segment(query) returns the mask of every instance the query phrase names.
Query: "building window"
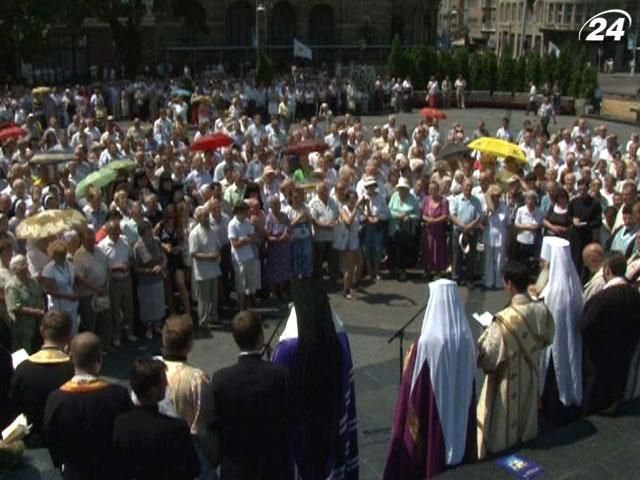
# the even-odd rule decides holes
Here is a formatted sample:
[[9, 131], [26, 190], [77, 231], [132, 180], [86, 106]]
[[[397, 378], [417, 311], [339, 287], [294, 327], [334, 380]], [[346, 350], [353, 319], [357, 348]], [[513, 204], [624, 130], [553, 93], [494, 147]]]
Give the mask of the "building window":
[[334, 15], [333, 8], [325, 4], [319, 4], [312, 8], [309, 15], [309, 42], [313, 45], [334, 45]]
[[561, 4], [557, 4], [555, 10], [555, 18], [554, 23], [560, 25], [562, 22], [562, 15], [563, 11], [562, 6]]
[[570, 25], [572, 22], [573, 5], [571, 4], [564, 4], [564, 12], [563, 23], [566, 24]]
[[255, 33], [255, 12], [253, 7], [246, 1], [237, 1], [229, 6], [227, 11], [226, 32], [227, 42], [229, 45], [242, 46], [247, 46], [252, 44], [252, 38]]
[[275, 4], [272, 10], [270, 29], [270, 43], [273, 45], [291, 45], [295, 36], [295, 28], [296, 24], [295, 13], [291, 5], [287, 2], [280, 2]]
[[578, 4], [576, 5], [575, 6], [575, 23], [578, 25], [582, 25], [585, 19], [584, 18], [584, 9], [582, 4]]
[[552, 3], [548, 5], [547, 20], [548, 25], [553, 23], [554, 15], [554, 10], [555, 4]]

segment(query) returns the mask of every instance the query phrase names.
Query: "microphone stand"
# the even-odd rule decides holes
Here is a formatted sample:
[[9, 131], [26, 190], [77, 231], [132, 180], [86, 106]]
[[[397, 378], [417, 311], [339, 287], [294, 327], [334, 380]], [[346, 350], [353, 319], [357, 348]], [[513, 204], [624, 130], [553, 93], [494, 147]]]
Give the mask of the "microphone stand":
[[285, 315], [279, 320], [268, 341], [264, 345], [264, 351], [268, 361], [272, 360], [271, 359], [271, 355], [273, 350], [271, 346], [271, 344], [273, 340], [281, 325], [285, 318], [289, 318]]
[[399, 339], [399, 384], [402, 380], [403, 366], [403, 344], [405, 335], [405, 331], [418, 317], [423, 311], [426, 308], [427, 304], [425, 304], [397, 331], [387, 340], [389, 344], [397, 338]]

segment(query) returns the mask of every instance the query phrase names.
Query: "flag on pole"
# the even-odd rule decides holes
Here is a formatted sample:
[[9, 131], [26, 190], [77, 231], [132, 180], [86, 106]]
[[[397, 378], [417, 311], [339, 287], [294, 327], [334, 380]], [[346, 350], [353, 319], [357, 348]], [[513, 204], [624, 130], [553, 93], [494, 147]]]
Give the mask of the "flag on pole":
[[294, 38], [293, 43], [293, 53], [294, 57], [305, 58], [312, 61], [312, 50], [308, 46]]
[[549, 42], [548, 49], [548, 53], [551, 54], [555, 55], [556, 58], [558, 58], [560, 54], [560, 50], [559, 48], [554, 42], [550, 41]]

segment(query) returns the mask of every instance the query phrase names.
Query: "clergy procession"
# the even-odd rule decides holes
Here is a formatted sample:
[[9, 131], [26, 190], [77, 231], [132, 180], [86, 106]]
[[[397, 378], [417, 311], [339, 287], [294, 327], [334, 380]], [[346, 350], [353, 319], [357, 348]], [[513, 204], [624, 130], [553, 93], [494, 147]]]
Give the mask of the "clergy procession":
[[[196, 78], [196, 92], [178, 91], [179, 79], [157, 84], [152, 102], [133, 88], [130, 97], [138, 102], [135, 119], [123, 123], [124, 103], [105, 100], [112, 83], [83, 89], [0, 92], [12, 120], [0, 128], [0, 422], [26, 450], [46, 449], [64, 479], [354, 480], [360, 478], [356, 369], [359, 361], [350, 344], [350, 316], [381, 286], [419, 284], [426, 304], [420, 333], [405, 355], [389, 437], [383, 480], [426, 479], [462, 464], [482, 461], [591, 414], [615, 415], [619, 404], [640, 396], [640, 175], [640, 131], [625, 138], [585, 118], [557, 117], [547, 97], [517, 126], [507, 114], [491, 132], [484, 120], [465, 126], [464, 91], [458, 108], [439, 109], [444, 103], [437, 79], [427, 87], [429, 108], [396, 116], [391, 110], [411, 111], [411, 80], [377, 79], [370, 100], [385, 119], [360, 117], [349, 78], [332, 79], [317, 70], [308, 82], [292, 73], [261, 87], [231, 78]], [[229, 331], [235, 364], [191, 363], [194, 347]], [[500, 295], [504, 305], [486, 324], [476, 326], [463, 300], [490, 292]], [[132, 350], [137, 358], [107, 378], [104, 368]], [[283, 323], [269, 333], [265, 311], [281, 312]], [[297, 109], [295, 87], [303, 88]], [[23, 414], [20, 428], [11, 422]]]

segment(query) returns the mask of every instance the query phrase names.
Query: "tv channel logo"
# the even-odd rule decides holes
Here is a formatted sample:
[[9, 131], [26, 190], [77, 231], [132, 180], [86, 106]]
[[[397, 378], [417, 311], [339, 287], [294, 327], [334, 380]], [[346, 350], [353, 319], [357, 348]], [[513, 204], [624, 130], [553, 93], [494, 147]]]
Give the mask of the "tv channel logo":
[[617, 42], [622, 40], [630, 29], [632, 22], [632, 18], [630, 14], [624, 10], [616, 9], [611, 9], [599, 13], [593, 16], [585, 22], [579, 31], [578, 36], [579, 41], [594, 43], [604, 42], [606, 40], [610, 40]]

